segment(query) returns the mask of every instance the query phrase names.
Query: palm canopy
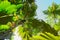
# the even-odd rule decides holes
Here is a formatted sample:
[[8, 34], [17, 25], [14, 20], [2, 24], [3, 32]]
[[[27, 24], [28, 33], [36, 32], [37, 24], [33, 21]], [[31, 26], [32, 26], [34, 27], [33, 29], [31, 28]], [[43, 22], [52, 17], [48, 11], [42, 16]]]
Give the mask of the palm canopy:
[[57, 5], [57, 4], [53, 2], [51, 7], [50, 5], [47, 10], [43, 11], [45, 14], [50, 14], [55, 15], [53, 14], [60, 15], [60, 5]]

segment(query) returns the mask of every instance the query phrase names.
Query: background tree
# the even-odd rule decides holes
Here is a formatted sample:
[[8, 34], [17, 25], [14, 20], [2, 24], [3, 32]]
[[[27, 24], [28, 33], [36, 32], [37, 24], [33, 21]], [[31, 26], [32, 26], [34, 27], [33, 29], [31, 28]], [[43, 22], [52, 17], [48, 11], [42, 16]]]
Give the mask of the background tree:
[[[48, 23], [54, 27], [55, 30], [59, 31], [60, 30], [60, 26], [59, 25], [60, 25], [60, 22], [59, 22], [60, 21], [60, 5], [53, 2], [52, 4], [53, 5], [48, 7], [48, 9], [44, 11], [44, 14], [49, 15], [47, 16], [48, 17]], [[52, 24], [52, 23], [54, 23]], [[53, 21], [54, 21], [54, 22]], [[50, 22], [50, 23], [49, 22]]]

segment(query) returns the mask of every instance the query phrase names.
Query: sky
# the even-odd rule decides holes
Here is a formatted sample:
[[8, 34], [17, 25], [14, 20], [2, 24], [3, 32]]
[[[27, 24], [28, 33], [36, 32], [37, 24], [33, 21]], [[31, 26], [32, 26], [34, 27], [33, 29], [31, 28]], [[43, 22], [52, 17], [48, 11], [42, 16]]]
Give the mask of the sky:
[[44, 15], [43, 11], [47, 9], [49, 5], [50, 6], [52, 3], [53, 2], [57, 3], [55, 4], [60, 4], [60, 0], [35, 0], [35, 2], [37, 6], [37, 10], [36, 11], [37, 15], [36, 18], [45, 20], [46, 19], [46, 15]]

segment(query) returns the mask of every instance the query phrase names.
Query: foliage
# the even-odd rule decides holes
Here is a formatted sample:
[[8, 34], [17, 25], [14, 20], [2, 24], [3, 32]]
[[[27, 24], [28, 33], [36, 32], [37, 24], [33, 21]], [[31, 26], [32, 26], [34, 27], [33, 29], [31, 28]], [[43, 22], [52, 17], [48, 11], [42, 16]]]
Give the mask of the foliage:
[[[0, 4], [0, 13], [2, 11], [6, 11], [8, 15], [8, 12], [10, 14], [16, 12], [18, 8], [19, 8], [23, 5], [22, 4], [14, 5], [7, 1], [2, 1]], [[1, 6], [2, 6], [2, 7], [1, 8]]]
[[46, 33], [40, 33], [40, 37], [39, 35], [31, 37], [34, 39], [32, 40], [60, 40], [60, 36], [54, 36], [53, 34], [45, 32]]
[[[57, 4], [53, 2], [51, 7], [50, 5], [47, 10], [43, 11], [44, 13], [45, 14], [49, 16], [47, 16], [48, 20], [47, 18], [48, 23], [54, 27], [56, 31], [57, 29], [57, 31], [60, 30], [60, 25], [59, 27], [60, 21], [59, 23], [60, 19], [60, 5]], [[53, 23], [53, 24], [52, 25], [52, 23]]]
[[[48, 15], [47, 17], [49, 20], [49, 17], [51, 21], [52, 19], [52, 23], [55, 24], [57, 23], [56, 19], [57, 20], [59, 19], [56, 17], [60, 15], [60, 12], [59, 5], [53, 2], [51, 6], [49, 6], [47, 10], [43, 11], [45, 15], [46, 13]], [[52, 25], [52, 24], [51, 23], [51, 25]]]
[[[13, 22], [14, 21], [13, 17], [15, 17], [15, 21], [16, 21], [16, 16], [15, 15], [18, 9], [22, 7], [24, 5], [20, 4], [17, 5], [13, 4], [12, 4], [7, 0], [5, 1], [1, 1], [0, 6], [0, 33], [6, 31], [7, 31], [12, 28], [9, 26], [11, 26], [11, 22]], [[9, 21], [10, 23], [8, 26]]]
[[10, 28], [8, 25], [0, 25], [0, 33], [6, 31]]

